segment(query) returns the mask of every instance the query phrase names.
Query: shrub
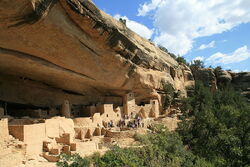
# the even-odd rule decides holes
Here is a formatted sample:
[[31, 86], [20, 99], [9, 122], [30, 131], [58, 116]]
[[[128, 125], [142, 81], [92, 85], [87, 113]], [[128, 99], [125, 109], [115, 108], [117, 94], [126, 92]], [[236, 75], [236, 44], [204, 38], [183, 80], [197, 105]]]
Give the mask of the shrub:
[[82, 158], [79, 154], [67, 155], [69, 154], [61, 154], [60, 157], [59, 162], [57, 162], [57, 166], [60, 167], [89, 167], [90, 165], [90, 160], [86, 158]]
[[127, 166], [132, 167], [136, 167], [143, 166], [144, 159], [137, 154], [137, 150], [133, 148], [121, 148], [117, 146], [114, 146], [110, 151], [106, 152], [103, 156], [98, 158], [94, 163], [96, 166], [101, 167], [123, 167]]
[[143, 135], [136, 135], [135, 139], [140, 142], [142, 147], [134, 148], [122, 148], [115, 146], [109, 151], [108, 151], [102, 156], [99, 154], [95, 154], [89, 159], [79, 157], [79, 155], [62, 155], [60, 160], [57, 165], [60, 167], [84, 167], [89, 165], [91, 160], [92, 165], [96, 167], [162, 167], [166, 166], [173, 167], [209, 167], [212, 165], [203, 158], [196, 156], [190, 151], [185, 148], [181, 140], [181, 138], [177, 133], [173, 132], [169, 132], [165, 126], [161, 124], [156, 124], [150, 128], [151, 132], [147, 134]]
[[188, 65], [187, 61], [185, 60], [186, 59], [178, 55], [177, 57], [174, 53], [169, 52], [168, 49], [161, 45], [158, 45], [159, 48], [163, 51], [168, 54], [179, 63], [182, 64], [180, 63]]
[[163, 47], [165, 46], [159, 45], [158, 46], [159, 48], [166, 53], [169, 53], [167, 49], [168, 48]]
[[198, 69], [203, 68], [204, 68], [204, 62], [200, 60], [196, 60], [192, 61], [190, 65], [190, 69], [191, 69], [194, 74]]
[[119, 18], [119, 20], [122, 24], [126, 26], [126, 19]]
[[177, 62], [181, 64], [182, 62], [182, 64], [186, 64], [187, 66], [187, 62], [184, 57], [178, 56], [176, 59]]

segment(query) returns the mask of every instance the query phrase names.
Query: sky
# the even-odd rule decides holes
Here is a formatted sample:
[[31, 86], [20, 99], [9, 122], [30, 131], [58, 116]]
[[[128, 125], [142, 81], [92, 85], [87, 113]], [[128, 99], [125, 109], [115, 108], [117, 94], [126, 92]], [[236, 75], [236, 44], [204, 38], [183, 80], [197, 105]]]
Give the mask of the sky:
[[117, 19], [122, 18], [127, 20], [127, 27], [147, 39], [151, 39], [155, 43], [163, 46], [176, 55], [182, 56], [189, 62], [199, 59], [203, 61], [206, 67], [210, 66], [215, 67], [220, 66], [228, 70], [232, 70], [236, 72], [245, 71], [250, 71], [250, 0], [93, 0], [97, 7]]

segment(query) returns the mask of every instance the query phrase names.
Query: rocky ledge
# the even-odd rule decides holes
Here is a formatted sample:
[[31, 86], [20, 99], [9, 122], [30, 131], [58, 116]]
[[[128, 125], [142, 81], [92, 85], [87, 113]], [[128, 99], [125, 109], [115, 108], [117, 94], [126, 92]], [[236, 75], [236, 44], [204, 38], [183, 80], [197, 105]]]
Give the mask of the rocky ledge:
[[192, 74], [189, 68], [183, 65], [179, 65], [171, 56], [161, 50], [148, 40], [141, 37], [129, 29], [123, 24], [97, 8], [91, 1], [84, 0], [1, 0], [0, 6], [0, 100], [13, 103], [28, 104], [44, 107], [60, 105], [64, 99], [68, 99], [72, 104], [85, 104], [101, 102], [110, 103], [120, 103], [120, 97], [128, 92], [132, 92], [136, 93], [136, 102], [151, 99], [160, 99], [158, 92], [162, 92], [162, 81], [172, 84], [175, 89], [180, 90], [185, 97], [185, 87], [194, 84]]
[[195, 79], [202, 81], [205, 85], [210, 87], [214, 90], [221, 86], [231, 85], [233, 87], [238, 91], [240, 92], [246, 97], [250, 100], [250, 72], [243, 72], [237, 73], [216, 68], [215, 69], [209, 68], [201, 68], [193, 72]]

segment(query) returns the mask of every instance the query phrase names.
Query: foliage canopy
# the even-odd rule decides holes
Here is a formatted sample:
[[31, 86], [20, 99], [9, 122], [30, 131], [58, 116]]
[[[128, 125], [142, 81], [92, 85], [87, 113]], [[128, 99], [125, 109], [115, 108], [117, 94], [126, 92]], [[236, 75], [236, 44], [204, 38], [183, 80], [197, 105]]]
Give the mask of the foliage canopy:
[[248, 102], [240, 94], [236, 92], [230, 87], [226, 87], [213, 93], [207, 88], [200, 83], [196, 83], [195, 90], [193, 96], [187, 99], [186, 110], [190, 110], [188, 119], [184, 120], [179, 126], [178, 132], [182, 137], [184, 144], [188, 146], [192, 151], [196, 155], [204, 158], [210, 162], [215, 166], [221, 167], [248, 166], [250, 163], [250, 107]]

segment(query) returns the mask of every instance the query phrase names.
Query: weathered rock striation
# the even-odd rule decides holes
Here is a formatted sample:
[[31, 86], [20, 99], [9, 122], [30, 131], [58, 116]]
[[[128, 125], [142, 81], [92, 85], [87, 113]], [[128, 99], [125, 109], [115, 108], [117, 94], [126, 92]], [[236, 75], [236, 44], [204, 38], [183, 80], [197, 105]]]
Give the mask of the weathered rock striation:
[[93, 2], [86, 0], [1, 0], [0, 6], [0, 100], [6, 102], [22, 104], [28, 104], [41, 107], [48, 107], [61, 105], [66, 98], [72, 104], [111, 103], [121, 105], [123, 95], [129, 92], [136, 93], [136, 102], [152, 99], [160, 99], [158, 92], [162, 90], [162, 81], [172, 84], [175, 89], [180, 91], [185, 95], [185, 87], [189, 85], [193, 85], [193, 79], [192, 74], [189, 68], [183, 65], [179, 65], [173, 58], [161, 50], [152, 43], [136, 34], [120, 22], [96, 8]]

